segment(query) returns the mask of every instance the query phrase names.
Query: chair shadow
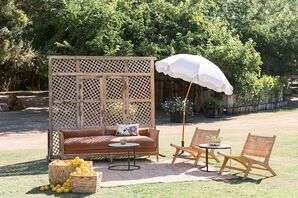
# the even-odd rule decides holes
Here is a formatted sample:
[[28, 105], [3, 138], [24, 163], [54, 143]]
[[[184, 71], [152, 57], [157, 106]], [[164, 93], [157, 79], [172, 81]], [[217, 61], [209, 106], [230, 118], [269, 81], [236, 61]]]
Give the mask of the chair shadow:
[[[273, 177], [275, 176], [267, 176], [260, 174], [254, 173], [250, 173], [246, 179], [244, 180], [241, 179], [244, 177], [240, 176], [236, 176], [239, 174], [243, 174], [242, 172], [238, 172], [236, 173], [230, 174], [236, 177], [235, 179], [227, 180], [222, 181], [229, 184], [231, 184], [235, 185], [240, 184], [247, 183], [260, 184], [263, 180], [268, 179]], [[249, 175], [253, 175], [262, 177], [263, 178], [256, 179], [250, 178]]]
[[46, 174], [47, 174], [48, 170], [48, 163], [46, 159], [42, 159], [40, 160], [30, 161], [26, 162], [8, 165], [4, 166], [0, 166], [0, 177], [9, 176], [31, 175]]

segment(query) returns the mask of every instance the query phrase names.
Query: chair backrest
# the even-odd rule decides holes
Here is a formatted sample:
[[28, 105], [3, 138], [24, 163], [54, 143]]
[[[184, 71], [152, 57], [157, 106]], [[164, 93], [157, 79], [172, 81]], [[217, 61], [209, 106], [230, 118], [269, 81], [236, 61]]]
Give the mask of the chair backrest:
[[216, 130], [208, 130], [196, 128], [196, 130], [192, 138], [192, 140], [190, 146], [190, 147], [194, 146], [198, 146], [200, 144], [205, 144], [209, 142], [210, 137], [214, 136], [218, 137], [220, 132], [220, 129]]
[[242, 151], [241, 155], [246, 155], [260, 157], [264, 157], [266, 162], [267, 160], [268, 162], [276, 137], [276, 136], [271, 137], [267, 137], [261, 136], [252, 135], [249, 133], [246, 140], [245, 144]]

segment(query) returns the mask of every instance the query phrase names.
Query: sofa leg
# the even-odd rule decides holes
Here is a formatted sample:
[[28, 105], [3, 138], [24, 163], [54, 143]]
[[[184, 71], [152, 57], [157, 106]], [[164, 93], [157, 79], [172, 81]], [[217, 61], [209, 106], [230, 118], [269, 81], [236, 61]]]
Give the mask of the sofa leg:
[[157, 152], [156, 157], [157, 163], [159, 160], [159, 152], [158, 154]]

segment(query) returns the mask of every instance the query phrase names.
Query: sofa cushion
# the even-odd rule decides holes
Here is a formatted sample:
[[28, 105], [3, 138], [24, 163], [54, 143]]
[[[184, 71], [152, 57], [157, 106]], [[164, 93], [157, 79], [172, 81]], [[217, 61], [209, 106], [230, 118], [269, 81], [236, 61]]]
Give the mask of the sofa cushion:
[[106, 135], [113, 136], [115, 136], [117, 131], [117, 129], [115, 128], [107, 128], [106, 131]]
[[[107, 146], [109, 145], [107, 144], [119, 142], [122, 137], [112, 136], [89, 136], [87, 137], [73, 137], [65, 139], [64, 144], [65, 153], [66, 152], [72, 151], [89, 150], [96, 150], [94, 149], [103, 150], [110, 150], [111, 148]], [[157, 146], [155, 141], [151, 138], [146, 136], [128, 136], [127, 138], [126, 136], [127, 142], [130, 142], [139, 143], [140, 145], [139, 149], [154, 148]]]
[[138, 130], [138, 134], [142, 136], [149, 136], [149, 128], [139, 128]]
[[[155, 148], [156, 146], [156, 142], [151, 138], [147, 136], [129, 136], [124, 138], [128, 139], [127, 140], [127, 142], [132, 143], [138, 143], [141, 145], [138, 147], [143, 148]], [[111, 139], [111, 143], [115, 143], [120, 142], [120, 140], [124, 137], [117, 137], [115, 135], [113, 139]]]
[[63, 133], [65, 139], [74, 137], [78, 137], [95, 136], [100, 136], [104, 135], [104, 129], [102, 128], [93, 128], [89, 129], [64, 129], [59, 131]]

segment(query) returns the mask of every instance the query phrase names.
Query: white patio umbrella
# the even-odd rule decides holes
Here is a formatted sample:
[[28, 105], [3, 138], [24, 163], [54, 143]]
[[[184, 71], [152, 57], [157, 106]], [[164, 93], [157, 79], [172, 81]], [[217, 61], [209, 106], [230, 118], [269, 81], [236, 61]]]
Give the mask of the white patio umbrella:
[[213, 90], [217, 92], [223, 92], [227, 95], [233, 95], [233, 87], [232, 87], [223, 73], [217, 66], [205, 58], [201, 56], [186, 54], [177, 54], [156, 62], [155, 64], [157, 72], [161, 72], [174, 78], [179, 78], [191, 83], [190, 84], [184, 100], [183, 120], [182, 131], [182, 138], [181, 145], [184, 146], [184, 139], [185, 117], [186, 103], [192, 84], [193, 83], [197, 84], [203, 87], [206, 87]]

